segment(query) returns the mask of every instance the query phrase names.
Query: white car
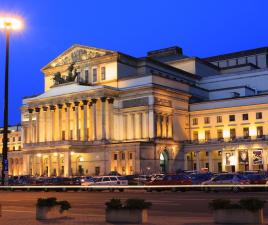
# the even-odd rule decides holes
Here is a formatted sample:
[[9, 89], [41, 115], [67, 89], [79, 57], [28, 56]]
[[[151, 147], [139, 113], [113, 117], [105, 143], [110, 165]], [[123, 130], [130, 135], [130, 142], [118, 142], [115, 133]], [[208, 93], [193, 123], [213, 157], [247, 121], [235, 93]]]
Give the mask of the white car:
[[99, 186], [98, 185], [104, 186], [108, 185], [106, 186], [116, 186], [120, 185], [121, 186], [128, 185], [128, 180], [124, 179], [124, 177], [114, 176], [103, 176], [95, 178], [95, 181], [93, 185]]

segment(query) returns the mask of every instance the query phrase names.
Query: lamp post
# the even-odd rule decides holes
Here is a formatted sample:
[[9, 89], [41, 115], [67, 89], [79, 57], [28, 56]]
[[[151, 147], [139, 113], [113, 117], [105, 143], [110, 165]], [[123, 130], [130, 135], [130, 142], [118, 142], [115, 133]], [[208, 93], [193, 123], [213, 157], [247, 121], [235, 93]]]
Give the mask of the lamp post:
[[0, 17], [0, 30], [3, 30], [5, 33], [6, 44], [5, 53], [6, 58], [5, 61], [5, 72], [4, 93], [4, 118], [3, 125], [4, 123], [3, 134], [3, 140], [2, 159], [2, 185], [8, 185], [8, 103], [9, 91], [8, 93], [9, 87], [9, 43], [10, 31], [20, 29], [22, 24], [21, 24], [20, 20], [16, 19], [17, 18]]

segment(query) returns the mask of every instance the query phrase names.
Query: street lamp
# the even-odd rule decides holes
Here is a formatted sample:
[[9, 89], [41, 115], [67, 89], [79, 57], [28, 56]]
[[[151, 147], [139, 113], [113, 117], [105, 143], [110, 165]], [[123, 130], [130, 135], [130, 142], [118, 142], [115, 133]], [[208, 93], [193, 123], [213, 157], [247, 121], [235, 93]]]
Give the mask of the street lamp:
[[0, 30], [2, 30], [5, 32], [6, 40], [6, 47], [5, 51], [6, 55], [5, 64], [5, 74], [4, 95], [4, 120], [3, 139], [2, 160], [2, 185], [8, 185], [8, 89], [9, 83], [8, 85], [9, 77], [9, 73], [8, 75], [9, 69], [9, 43], [10, 31], [14, 30], [18, 30], [22, 28], [22, 23], [19, 19], [8, 17], [0, 17]]

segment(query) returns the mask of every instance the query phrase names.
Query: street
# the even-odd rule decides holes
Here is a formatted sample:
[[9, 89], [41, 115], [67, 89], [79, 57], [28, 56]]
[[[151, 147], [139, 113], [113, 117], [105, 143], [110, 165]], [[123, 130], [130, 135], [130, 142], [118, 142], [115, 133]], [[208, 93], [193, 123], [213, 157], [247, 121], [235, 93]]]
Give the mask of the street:
[[[261, 199], [268, 200], [267, 192], [261, 192], [229, 193], [225, 192], [213, 193], [205, 193], [197, 191], [185, 192], [159, 192], [148, 193], [144, 191], [133, 191], [119, 192], [19, 192], [21, 191], [13, 192], [4, 191], [0, 192], [0, 200], [2, 207], [2, 216], [0, 220], [1, 225], [47, 224], [96, 224], [100, 225], [105, 224], [105, 202], [112, 198], [119, 198], [123, 199], [132, 198], [143, 198], [148, 201], [151, 201], [153, 205], [149, 212], [149, 224], [175, 225], [176, 224], [213, 224], [212, 219], [212, 212], [208, 208], [208, 202], [213, 199], [218, 198], [228, 198], [234, 200], [238, 200], [243, 197], [257, 197]], [[35, 206], [36, 200], [41, 197], [56, 197], [60, 200], [66, 200], [70, 202], [72, 207], [67, 214], [66, 218], [62, 219], [39, 222], [35, 220]], [[266, 224], [268, 224], [268, 204], [264, 209], [264, 215]]]

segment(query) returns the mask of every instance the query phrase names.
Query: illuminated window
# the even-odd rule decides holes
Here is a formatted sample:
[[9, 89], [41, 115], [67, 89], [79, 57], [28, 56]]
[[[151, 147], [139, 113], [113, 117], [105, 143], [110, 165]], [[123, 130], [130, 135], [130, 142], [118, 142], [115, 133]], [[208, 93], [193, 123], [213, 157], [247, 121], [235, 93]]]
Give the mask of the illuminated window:
[[222, 116], [217, 116], [217, 123], [222, 123]]
[[262, 112], [257, 112], [256, 115], [256, 119], [262, 119]]
[[106, 68], [105, 67], [101, 67], [101, 78], [102, 80], [106, 80]]
[[93, 82], [97, 82], [97, 68], [93, 68], [93, 70], [92, 77], [93, 75], [92, 80]]
[[205, 133], [205, 141], [207, 141], [211, 139], [210, 132], [210, 130], [206, 130]]
[[207, 124], [211, 123], [210, 122], [210, 117], [205, 117], [204, 119], [204, 123]]
[[235, 121], [235, 115], [229, 115], [229, 121], [231, 122]]
[[192, 124], [194, 125], [198, 125], [198, 118], [193, 118]]

